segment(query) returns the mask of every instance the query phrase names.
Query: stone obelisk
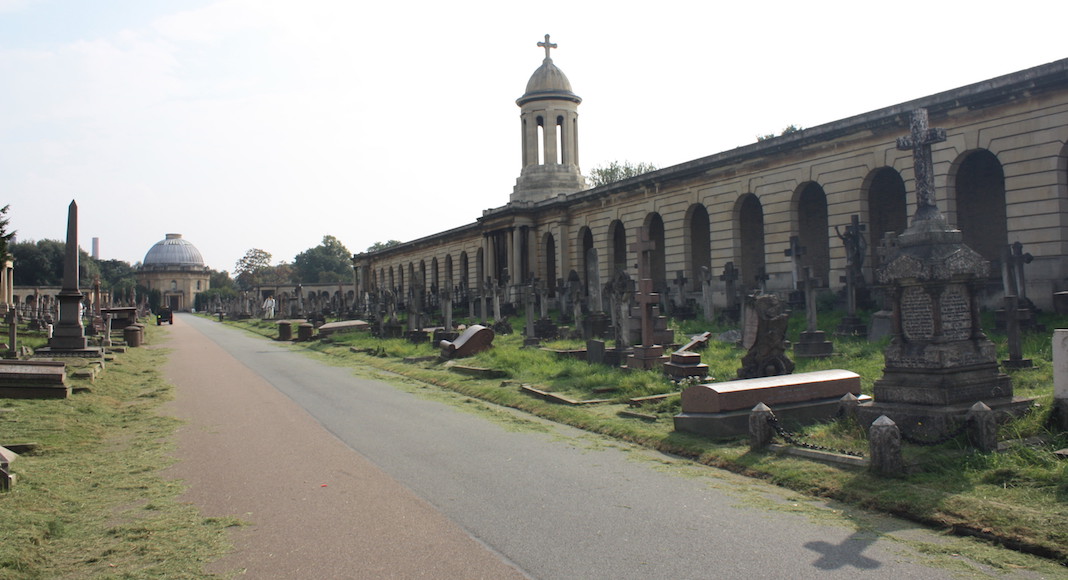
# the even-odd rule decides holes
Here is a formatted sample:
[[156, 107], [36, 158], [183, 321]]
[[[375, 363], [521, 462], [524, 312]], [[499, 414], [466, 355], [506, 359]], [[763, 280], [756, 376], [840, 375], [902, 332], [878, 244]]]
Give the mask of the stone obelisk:
[[76, 202], [72, 201], [69, 206], [66, 244], [65, 249], [63, 286], [57, 297], [59, 304], [59, 318], [46, 348], [38, 349], [37, 353], [46, 356], [94, 356], [100, 353], [100, 349], [88, 347], [80, 312], [83, 296], [79, 288], [78, 208]]

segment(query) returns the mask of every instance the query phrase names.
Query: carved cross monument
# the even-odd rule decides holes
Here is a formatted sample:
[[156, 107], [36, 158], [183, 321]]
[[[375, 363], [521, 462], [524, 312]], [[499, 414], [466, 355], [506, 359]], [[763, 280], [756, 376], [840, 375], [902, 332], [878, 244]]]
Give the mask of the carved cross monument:
[[641, 327], [642, 344], [634, 347], [634, 353], [628, 357], [628, 368], [650, 369], [661, 365], [666, 358], [663, 354], [663, 346], [655, 344], [654, 322], [656, 315], [656, 308], [659, 303], [659, 296], [654, 291], [653, 281], [651, 277], [651, 254], [656, 248], [655, 242], [650, 240], [648, 227], [642, 227], [639, 240], [631, 245], [631, 250], [639, 256], [639, 275], [638, 291], [635, 297], [641, 311]]
[[931, 145], [947, 140], [945, 129], [929, 128], [927, 110], [922, 108], [913, 111], [910, 123], [910, 136], [897, 138], [897, 149], [902, 150], [911, 150], [913, 154], [917, 209], [914, 218], [914, 222], [920, 220], [945, 220], [936, 206]]

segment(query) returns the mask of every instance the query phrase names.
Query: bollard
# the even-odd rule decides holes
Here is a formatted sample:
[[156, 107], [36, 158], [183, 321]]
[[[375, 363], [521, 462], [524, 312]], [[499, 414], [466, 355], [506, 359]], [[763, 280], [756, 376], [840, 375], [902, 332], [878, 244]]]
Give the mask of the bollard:
[[292, 323], [287, 321], [277, 322], [279, 333], [279, 341], [292, 341]]
[[759, 403], [750, 411], [749, 420], [750, 450], [757, 450], [762, 449], [768, 445], [775, 435], [774, 431], [768, 420], [773, 414], [770, 408], [765, 403]]
[[878, 475], [889, 476], [897, 476], [903, 474], [903, 461], [901, 453], [901, 436], [900, 431], [894, 422], [886, 416], [882, 415], [872, 423], [869, 433], [870, 470]]
[[993, 411], [982, 402], [976, 402], [969, 410], [965, 419], [972, 421], [968, 428], [968, 436], [973, 446], [985, 453], [997, 451], [997, 425]]
[[859, 404], [859, 399], [851, 393], [847, 393], [839, 399], [838, 416], [845, 419], [856, 421]]

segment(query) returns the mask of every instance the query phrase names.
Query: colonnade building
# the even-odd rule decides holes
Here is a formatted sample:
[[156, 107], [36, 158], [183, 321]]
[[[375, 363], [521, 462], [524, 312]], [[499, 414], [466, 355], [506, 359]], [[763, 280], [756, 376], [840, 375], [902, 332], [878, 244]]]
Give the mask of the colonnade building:
[[868, 240], [863, 267], [867, 281], [883, 259], [879, 244], [888, 233], [904, 231], [915, 208], [912, 152], [898, 149], [897, 138], [909, 135], [911, 112], [925, 107], [931, 126], [946, 130], [947, 139], [932, 146], [937, 203], [950, 224], [962, 230], [965, 243], [993, 263], [988, 288], [991, 300], [1000, 297], [1002, 252], [1016, 241], [1035, 258], [1026, 268], [1028, 296], [1041, 308], [1050, 308], [1054, 293], [1066, 289], [1068, 278], [1068, 59], [1062, 60], [704, 157], [599, 187], [588, 188], [579, 168], [578, 98], [565, 74], [552, 61], [546, 36], [546, 56], [519, 99], [521, 172], [506, 206], [486, 210], [475, 222], [378, 251], [353, 256], [360, 292], [388, 289], [402, 296], [415, 286], [479, 288], [488, 278], [500, 282], [507, 271], [509, 286], [526, 285], [533, 278], [555, 282], [576, 271], [588, 293], [592, 282], [604, 283], [622, 269], [636, 279], [638, 258], [630, 248], [645, 227], [654, 246], [651, 262], [654, 285], [663, 292], [681, 272], [687, 291], [699, 292], [703, 272], [711, 272], [717, 303], [726, 304], [725, 283], [718, 278], [729, 262], [739, 271], [738, 286], [783, 293], [795, 288], [796, 265], [786, 252], [794, 235], [805, 250], [800, 260], [826, 289], [840, 290], [846, 270], [846, 251], [837, 234], [857, 215]]

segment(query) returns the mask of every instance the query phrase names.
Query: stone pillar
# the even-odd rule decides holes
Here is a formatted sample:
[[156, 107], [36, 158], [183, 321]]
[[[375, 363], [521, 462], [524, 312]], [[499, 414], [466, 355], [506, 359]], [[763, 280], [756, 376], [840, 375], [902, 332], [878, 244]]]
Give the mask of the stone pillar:
[[997, 426], [993, 411], [981, 401], [975, 403], [969, 410], [965, 418], [971, 422], [969, 429], [969, 438], [972, 444], [983, 453], [990, 453], [997, 450]]
[[548, 111], [543, 125], [544, 149], [543, 165], [553, 165], [559, 163], [559, 158], [557, 144], [557, 138], [556, 113], [552, 111]]
[[1054, 374], [1054, 401], [1055, 413], [1059, 415], [1060, 429], [1068, 431], [1068, 329], [1056, 329], [1053, 334], [1052, 345], [1053, 370]]
[[870, 457], [870, 470], [878, 475], [891, 476], [896, 476], [903, 473], [903, 461], [901, 453], [901, 438], [900, 431], [895, 423], [886, 416], [882, 415], [872, 423], [869, 433]]
[[765, 403], [760, 403], [751, 410], [749, 417], [749, 422], [750, 450], [757, 450], [762, 449], [770, 443], [775, 434], [774, 430], [768, 421], [773, 415], [771, 410]]

